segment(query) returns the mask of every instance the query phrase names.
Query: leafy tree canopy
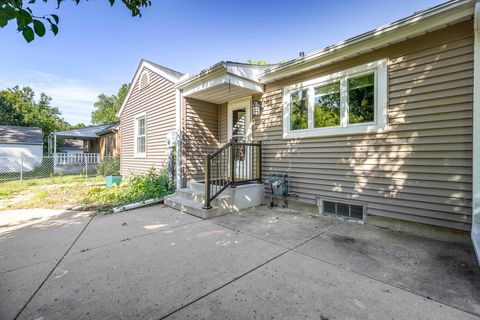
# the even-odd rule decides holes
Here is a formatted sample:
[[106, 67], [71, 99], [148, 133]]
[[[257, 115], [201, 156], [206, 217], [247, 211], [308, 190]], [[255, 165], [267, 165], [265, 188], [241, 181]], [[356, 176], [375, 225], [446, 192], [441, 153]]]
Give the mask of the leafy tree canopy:
[[97, 100], [94, 105], [95, 109], [92, 113], [91, 118], [91, 122], [95, 125], [112, 123], [118, 120], [117, 114], [125, 98], [129, 88], [129, 84], [123, 84], [116, 95], [111, 95], [109, 96], [103, 93], [99, 95]]
[[[17, 31], [21, 32], [24, 38], [28, 43], [35, 39], [35, 35], [42, 38], [46, 33], [46, 28], [49, 27], [51, 31], [55, 36], [58, 32], [59, 16], [55, 14], [37, 15], [33, 12], [33, 5], [37, 2], [43, 2], [47, 4], [48, 0], [30, 0], [26, 1], [20, 0], [0, 0], [0, 28], [4, 27], [11, 21], [16, 21], [17, 25]], [[125, 6], [131, 12], [132, 16], [141, 16], [141, 8], [151, 6], [151, 0], [120, 0]], [[49, 0], [57, 4], [57, 10], [65, 0]], [[113, 6], [116, 0], [108, 0], [111, 6]], [[78, 6], [81, 0], [70, 0], [75, 2]]]
[[252, 59], [248, 58], [246, 62], [249, 64], [260, 65], [266, 65], [270, 64], [268, 62], [264, 60], [260, 60], [256, 61]]
[[0, 125], [11, 125], [37, 127], [41, 127], [44, 137], [44, 150], [46, 150], [48, 136], [51, 132], [56, 131], [69, 129], [70, 125], [62, 118], [60, 110], [58, 108], [51, 106], [51, 98], [45, 94], [41, 92], [39, 99], [35, 101], [35, 93], [32, 88], [16, 86], [12, 88], [0, 91]]

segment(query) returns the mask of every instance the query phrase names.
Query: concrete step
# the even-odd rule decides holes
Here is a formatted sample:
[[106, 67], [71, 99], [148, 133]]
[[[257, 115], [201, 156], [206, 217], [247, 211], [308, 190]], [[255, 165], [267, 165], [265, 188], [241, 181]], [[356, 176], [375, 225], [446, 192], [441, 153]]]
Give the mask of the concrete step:
[[197, 203], [197, 202], [174, 194], [174, 195], [165, 198], [164, 203], [167, 206], [173, 208], [182, 212], [185, 212], [201, 218], [206, 219], [214, 217], [225, 214], [227, 212], [224, 212], [217, 207], [213, 207], [212, 209], [207, 210], [203, 209], [203, 203], [201, 204]]
[[[204, 191], [198, 191], [186, 188], [184, 188], [176, 191], [176, 195], [177, 195], [183, 198], [197, 202], [199, 204], [203, 204], [205, 200], [205, 195]], [[221, 194], [215, 198], [212, 203], [216, 206], [218, 202], [228, 200], [229, 196]]]
[[241, 210], [247, 208], [257, 206], [263, 203], [264, 199], [264, 188], [263, 184], [247, 184], [238, 186], [235, 188], [228, 188], [215, 198], [211, 202], [212, 209], [207, 210], [203, 209], [205, 197], [204, 188], [204, 184], [198, 182], [192, 181], [188, 183], [188, 188], [178, 189], [174, 195], [170, 196], [165, 199], [165, 205], [170, 207], [205, 219]]
[[187, 182], [187, 188], [192, 190], [204, 192], [205, 188], [205, 184], [203, 183], [198, 182], [194, 181], [191, 181]]

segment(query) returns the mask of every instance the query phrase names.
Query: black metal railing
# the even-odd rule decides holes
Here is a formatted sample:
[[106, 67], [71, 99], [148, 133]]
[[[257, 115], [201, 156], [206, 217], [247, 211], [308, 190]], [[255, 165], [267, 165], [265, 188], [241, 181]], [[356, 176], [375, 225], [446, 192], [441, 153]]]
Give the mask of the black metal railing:
[[261, 144], [250, 142], [238, 142], [233, 139], [231, 141], [213, 153], [209, 154], [205, 157], [205, 192], [204, 209], [212, 209], [211, 202], [222, 192], [228, 187], [234, 188], [238, 185], [254, 181], [261, 181]]

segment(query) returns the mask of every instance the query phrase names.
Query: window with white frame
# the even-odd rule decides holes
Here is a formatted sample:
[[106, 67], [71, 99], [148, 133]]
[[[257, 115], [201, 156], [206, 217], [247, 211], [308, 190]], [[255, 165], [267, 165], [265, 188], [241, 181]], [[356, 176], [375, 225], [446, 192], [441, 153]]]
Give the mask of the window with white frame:
[[384, 130], [387, 124], [387, 59], [374, 62], [318, 78], [289, 86], [284, 88], [284, 113], [283, 134], [284, 138], [296, 138], [331, 135], [350, 134], [372, 132], [380, 132]]
[[135, 120], [134, 131], [135, 129], [134, 140], [134, 144], [135, 156], [145, 156], [146, 154], [146, 115], [144, 112], [143, 114], [136, 116], [134, 122]]

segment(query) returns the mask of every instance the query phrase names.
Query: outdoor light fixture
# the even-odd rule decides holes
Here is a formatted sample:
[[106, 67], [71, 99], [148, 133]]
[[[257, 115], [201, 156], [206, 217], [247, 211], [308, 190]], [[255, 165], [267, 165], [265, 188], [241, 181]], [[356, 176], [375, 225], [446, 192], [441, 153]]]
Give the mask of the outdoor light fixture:
[[254, 101], [252, 105], [252, 112], [253, 116], [259, 116], [261, 112], [262, 104], [262, 102], [258, 100], [256, 101]]

